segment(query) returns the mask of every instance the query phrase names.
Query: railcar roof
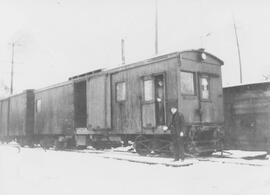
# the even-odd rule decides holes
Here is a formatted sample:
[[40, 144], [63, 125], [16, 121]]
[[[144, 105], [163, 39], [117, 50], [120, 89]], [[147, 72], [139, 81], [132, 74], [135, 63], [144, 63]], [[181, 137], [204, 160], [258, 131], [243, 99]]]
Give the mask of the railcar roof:
[[215, 59], [222, 65], [224, 65], [224, 62], [220, 59], [214, 55], [205, 51], [205, 49], [201, 48], [202, 49], [192, 50], [184, 50], [178, 53], [182, 54], [180, 53], [191, 52], [204, 53], [210, 56]]
[[262, 82], [248, 83], [239, 84], [228, 86], [222, 88], [225, 89], [229, 89], [238, 88], [253, 87], [251, 88], [266, 86], [270, 85], [270, 81], [260, 81]]
[[6, 96], [7, 97], [0, 98], [0, 101], [3, 101], [8, 99], [14, 97], [22, 95], [26, 93], [26, 91], [31, 90], [35, 91], [33, 90], [35, 89], [28, 89], [21, 91], [21, 92]]
[[33, 92], [37, 93], [51, 89], [61, 87], [67, 85], [69, 85], [73, 83], [72, 81], [66, 81], [64, 82], [63, 82], [52, 85], [38, 89], [37, 89]]
[[123, 65], [119, 65], [105, 69], [99, 69], [91, 71], [91, 72], [75, 76], [69, 78], [69, 80], [81, 80], [91, 76], [101, 75], [101, 74], [118, 72], [121, 71], [141, 66], [148, 64], [154, 63], [160, 61], [176, 57], [182, 54], [182, 53], [193, 52], [204, 53], [210, 56], [215, 59], [222, 65], [224, 65], [224, 62], [220, 59], [213, 55], [207, 52], [206, 53], [204, 49], [200, 49], [196, 50], [185, 50], [178, 52], [173, 52], [156, 56], [143, 60], [132, 63], [127, 64]]
[[165, 60], [176, 57], [179, 55], [179, 52], [172, 52], [174, 53], [165, 54], [152, 57], [147, 59], [132, 63], [118, 66], [112, 67], [104, 71], [109, 72], [116, 72], [128, 69], [133, 68], [140, 66], [142, 66], [148, 64], [154, 63], [156, 62]]
[[[202, 53], [202, 52], [212, 57], [218, 61], [222, 66], [224, 63], [222, 60], [211, 54], [207, 52], [206, 53], [204, 49], [199, 49], [197, 50], [184, 50], [179, 52], [173, 52], [156, 56], [143, 60], [133, 63], [131, 63], [123, 65], [118, 65], [114, 67], [111, 67], [107, 69], [97, 69], [90, 72], [85, 73], [71, 77], [70, 77], [68, 81], [67, 81], [39, 89], [35, 90], [35, 94], [36, 93], [49, 89], [58, 87], [69, 84], [73, 82], [77, 82], [81, 80], [84, 80], [89, 77], [94, 76], [110, 73], [118, 72], [124, 70], [141, 66], [165, 60], [176, 57], [184, 53], [189, 52], [195, 52]], [[1, 100], [7, 99], [11, 96], [4, 98], [0, 99]], [[14, 94], [13, 96], [21, 94], [21, 93], [17, 94]]]
[[4, 101], [9, 99], [10, 96], [6, 96], [8, 97], [4, 97], [0, 98], [0, 101]]

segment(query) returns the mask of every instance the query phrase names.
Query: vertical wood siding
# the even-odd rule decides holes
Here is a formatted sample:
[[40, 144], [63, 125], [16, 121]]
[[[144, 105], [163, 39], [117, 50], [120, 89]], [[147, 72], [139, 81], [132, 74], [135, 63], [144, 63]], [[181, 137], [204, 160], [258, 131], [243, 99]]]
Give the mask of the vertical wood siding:
[[266, 150], [270, 151], [270, 87], [270, 83], [255, 84], [253, 87], [249, 85], [229, 88], [224, 88], [224, 98], [225, 116], [226, 132], [228, 141], [240, 148], [249, 149]]
[[[165, 81], [166, 85], [165, 88], [166, 94], [165, 96], [167, 104], [166, 105], [166, 109], [167, 117], [169, 114], [169, 107], [173, 105], [177, 107], [177, 68], [178, 62], [177, 58], [172, 58], [166, 60], [130, 69], [115, 73], [112, 76], [112, 122], [113, 128], [116, 132], [123, 133], [138, 133], [142, 132], [142, 112], [141, 108], [143, 95], [143, 77], [148, 76], [154, 74], [161, 74], [165, 73]], [[126, 101], [122, 102], [116, 102], [116, 82], [126, 82]], [[144, 120], [149, 122], [155, 113], [149, 113], [148, 117], [151, 117]]]
[[9, 136], [18, 136], [31, 135], [33, 134], [34, 122], [34, 97], [33, 90], [27, 90], [24, 92], [10, 97], [10, 101], [9, 122]]
[[[199, 57], [199, 52], [188, 52], [181, 54], [181, 71], [195, 72], [196, 76], [196, 84], [195, 82], [196, 95], [192, 96], [186, 96], [181, 94], [181, 79], [178, 80], [178, 90], [180, 91], [179, 100], [179, 104], [180, 108], [184, 114], [185, 118], [188, 123], [200, 122], [199, 108], [201, 104], [201, 114], [203, 122], [217, 123], [223, 123], [224, 119], [223, 112], [223, 93], [222, 88], [221, 65], [218, 61], [212, 58], [208, 54], [206, 60], [202, 62]], [[200, 91], [199, 80], [199, 75], [206, 75], [209, 77], [210, 97], [209, 101], [201, 101], [199, 95]], [[177, 77], [181, 77], [179, 72]]]
[[88, 128], [91, 129], [108, 129], [111, 127], [110, 122], [111, 115], [110, 98], [111, 98], [110, 93], [110, 77], [107, 75], [103, 75], [99, 76], [92, 77], [88, 80], [87, 85], [87, 102], [88, 124]]
[[21, 136], [26, 135], [26, 116], [27, 102], [27, 98], [26, 93], [24, 93], [10, 97], [10, 110], [9, 115], [10, 113], [9, 122], [9, 136]]
[[0, 136], [7, 136], [8, 134], [8, 109], [9, 99], [2, 99], [4, 100], [0, 100]]
[[[40, 91], [35, 93], [35, 134], [61, 134], [72, 135], [74, 132], [74, 116], [73, 87], [73, 83], [68, 83], [61, 86], [54, 87]], [[38, 113], [36, 109], [36, 104], [37, 100], [41, 100], [41, 109]]]

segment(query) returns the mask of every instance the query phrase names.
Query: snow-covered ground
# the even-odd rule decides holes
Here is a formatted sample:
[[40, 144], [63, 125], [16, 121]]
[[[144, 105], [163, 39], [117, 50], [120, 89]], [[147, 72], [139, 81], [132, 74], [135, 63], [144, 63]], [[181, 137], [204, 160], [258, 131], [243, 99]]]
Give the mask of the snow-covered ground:
[[[17, 148], [8, 146], [0, 146], [0, 195], [61, 195], [102, 194], [110, 195], [155, 194], [155, 195], [184, 194], [216, 195], [221, 194], [227, 195], [236, 194], [244, 195], [259, 194], [270, 194], [270, 160], [250, 160], [232, 159], [212, 158], [201, 160], [187, 159], [186, 162], [193, 162], [191, 166], [175, 167], [170, 167], [162, 165], [152, 165], [137, 163], [109, 158], [104, 158], [104, 154], [88, 153], [81, 153], [58, 151], [45, 151], [41, 149], [31, 149], [23, 148], [19, 154]], [[171, 162], [171, 158], [163, 161]], [[114, 156], [117, 154], [114, 153], [107, 156]]]

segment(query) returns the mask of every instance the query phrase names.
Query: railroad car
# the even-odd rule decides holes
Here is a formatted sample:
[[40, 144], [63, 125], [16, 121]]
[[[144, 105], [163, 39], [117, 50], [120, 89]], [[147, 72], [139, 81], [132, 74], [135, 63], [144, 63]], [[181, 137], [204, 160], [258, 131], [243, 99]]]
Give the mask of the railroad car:
[[2, 141], [3, 142], [7, 140], [8, 136], [8, 118], [9, 102], [9, 98], [4, 98], [6, 99], [1, 99], [0, 102], [0, 141]]
[[0, 118], [1, 118], [0, 129], [0, 134], [2, 139], [6, 138], [6, 142], [13, 139], [16, 139], [21, 145], [25, 145], [25, 144], [30, 142], [33, 138], [34, 124], [34, 111], [33, 113], [34, 105], [34, 95], [33, 90], [27, 90], [19, 94], [14, 95], [0, 101], [0, 109], [1, 113]]
[[49, 147], [56, 144], [59, 147], [65, 147], [58, 144], [68, 144], [64, 141], [70, 140], [74, 134], [74, 97], [74, 93], [73, 82], [65, 82], [34, 91], [35, 100], [35, 113], [34, 117], [35, 121], [34, 129], [35, 141], [36, 143], [40, 143], [44, 147]]
[[260, 83], [248, 84], [226, 87], [224, 89], [224, 105], [225, 117], [226, 137], [226, 141], [228, 145], [234, 148], [240, 149], [251, 150], [265, 150], [270, 151], [270, 133], [269, 129], [270, 125], [270, 82], [264, 82]]
[[[36, 143], [47, 145], [72, 142], [77, 146], [84, 146], [91, 145], [97, 148], [103, 148], [118, 145], [122, 140], [125, 144], [132, 140], [137, 152], [141, 154], [147, 154], [151, 152], [167, 152], [172, 150], [170, 131], [163, 131], [164, 127], [170, 124], [171, 116], [170, 109], [175, 106], [184, 115], [186, 123], [185, 134], [185, 151], [196, 154], [215, 151], [222, 148], [221, 130], [224, 119], [223, 112], [223, 96], [221, 76], [221, 68], [223, 61], [211, 54], [200, 49], [172, 53], [155, 57], [150, 59], [127, 65], [123, 65], [110, 69], [101, 69], [69, 78], [69, 81], [42, 89], [31, 91], [31, 98], [32, 104], [20, 104], [30, 113], [31, 120], [24, 116], [25, 121], [33, 121], [33, 128], [27, 133], [22, 127], [20, 135], [25, 135], [25, 140], [31, 140]], [[6, 106], [6, 100], [2, 100], [1, 105], [1, 112], [10, 112], [10, 105]], [[9, 136], [9, 129], [3, 125], [0, 132]], [[7, 120], [3, 115], [0, 120]], [[17, 110], [18, 117], [21, 111]], [[12, 119], [8, 122], [15, 123]]]
[[76, 138], [77, 143], [84, 144], [88, 138], [93, 145], [108, 141], [124, 140], [126, 142], [130, 140], [135, 142], [136, 151], [142, 154], [146, 154], [153, 151], [159, 151], [168, 150], [172, 147], [169, 132], [163, 132], [163, 127], [169, 124], [171, 119], [170, 108], [175, 107], [179, 109], [184, 115], [186, 122], [186, 150], [195, 153], [214, 151], [222, 147], [219, 137], [224, 119], [223, 112], [223, 96], [221, 76], [221, 66], [223, 62], [213, 55], [202, 50], [191, 50], [189, 51], [177, 52], [159, 56], [143, 61], [132, 64], [120, 66], [109, 70], [98, 71], [94, 74], [77, 76], [69, 79], [75, 83], [82, 86], [83, 93], [86, 97], [80, 97], [85, 101], [82, 105], [87, 105], [87, 110], [78, 115], [85, 119], [84, 123], [86, 127], [75, 128]]

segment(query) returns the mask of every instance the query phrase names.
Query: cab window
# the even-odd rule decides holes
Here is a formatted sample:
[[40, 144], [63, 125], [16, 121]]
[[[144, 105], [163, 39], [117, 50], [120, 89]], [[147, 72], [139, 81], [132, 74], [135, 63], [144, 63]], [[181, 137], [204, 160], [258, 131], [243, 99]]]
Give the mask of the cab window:
[[41, 99], [37, 99], [36, 102], [36, 111], [37, 113], [41, 112]]
[[124, 82], [120, 82], [116, 84], [116, 99], [118, 102], [125, 101], [126, 99], [126, 83]]
[[181, 91], [183, 95], [195, 95], [195, 77], [193, 72], [184, 72], [182, 71], [180, 76], [181, 78]]
[[203, 76], [200, 78], [200, 82], [201, 98], [203, 100], [208, 100], [210, 99], [210, 95], [209, 88], [210, 90], [209, 83], [209, 77], [207, 76]]
[[147, 79], [149, 80], [144, 80], [144, 101], [153, 101], [154, 99], [154, 84], [153, 79]]

